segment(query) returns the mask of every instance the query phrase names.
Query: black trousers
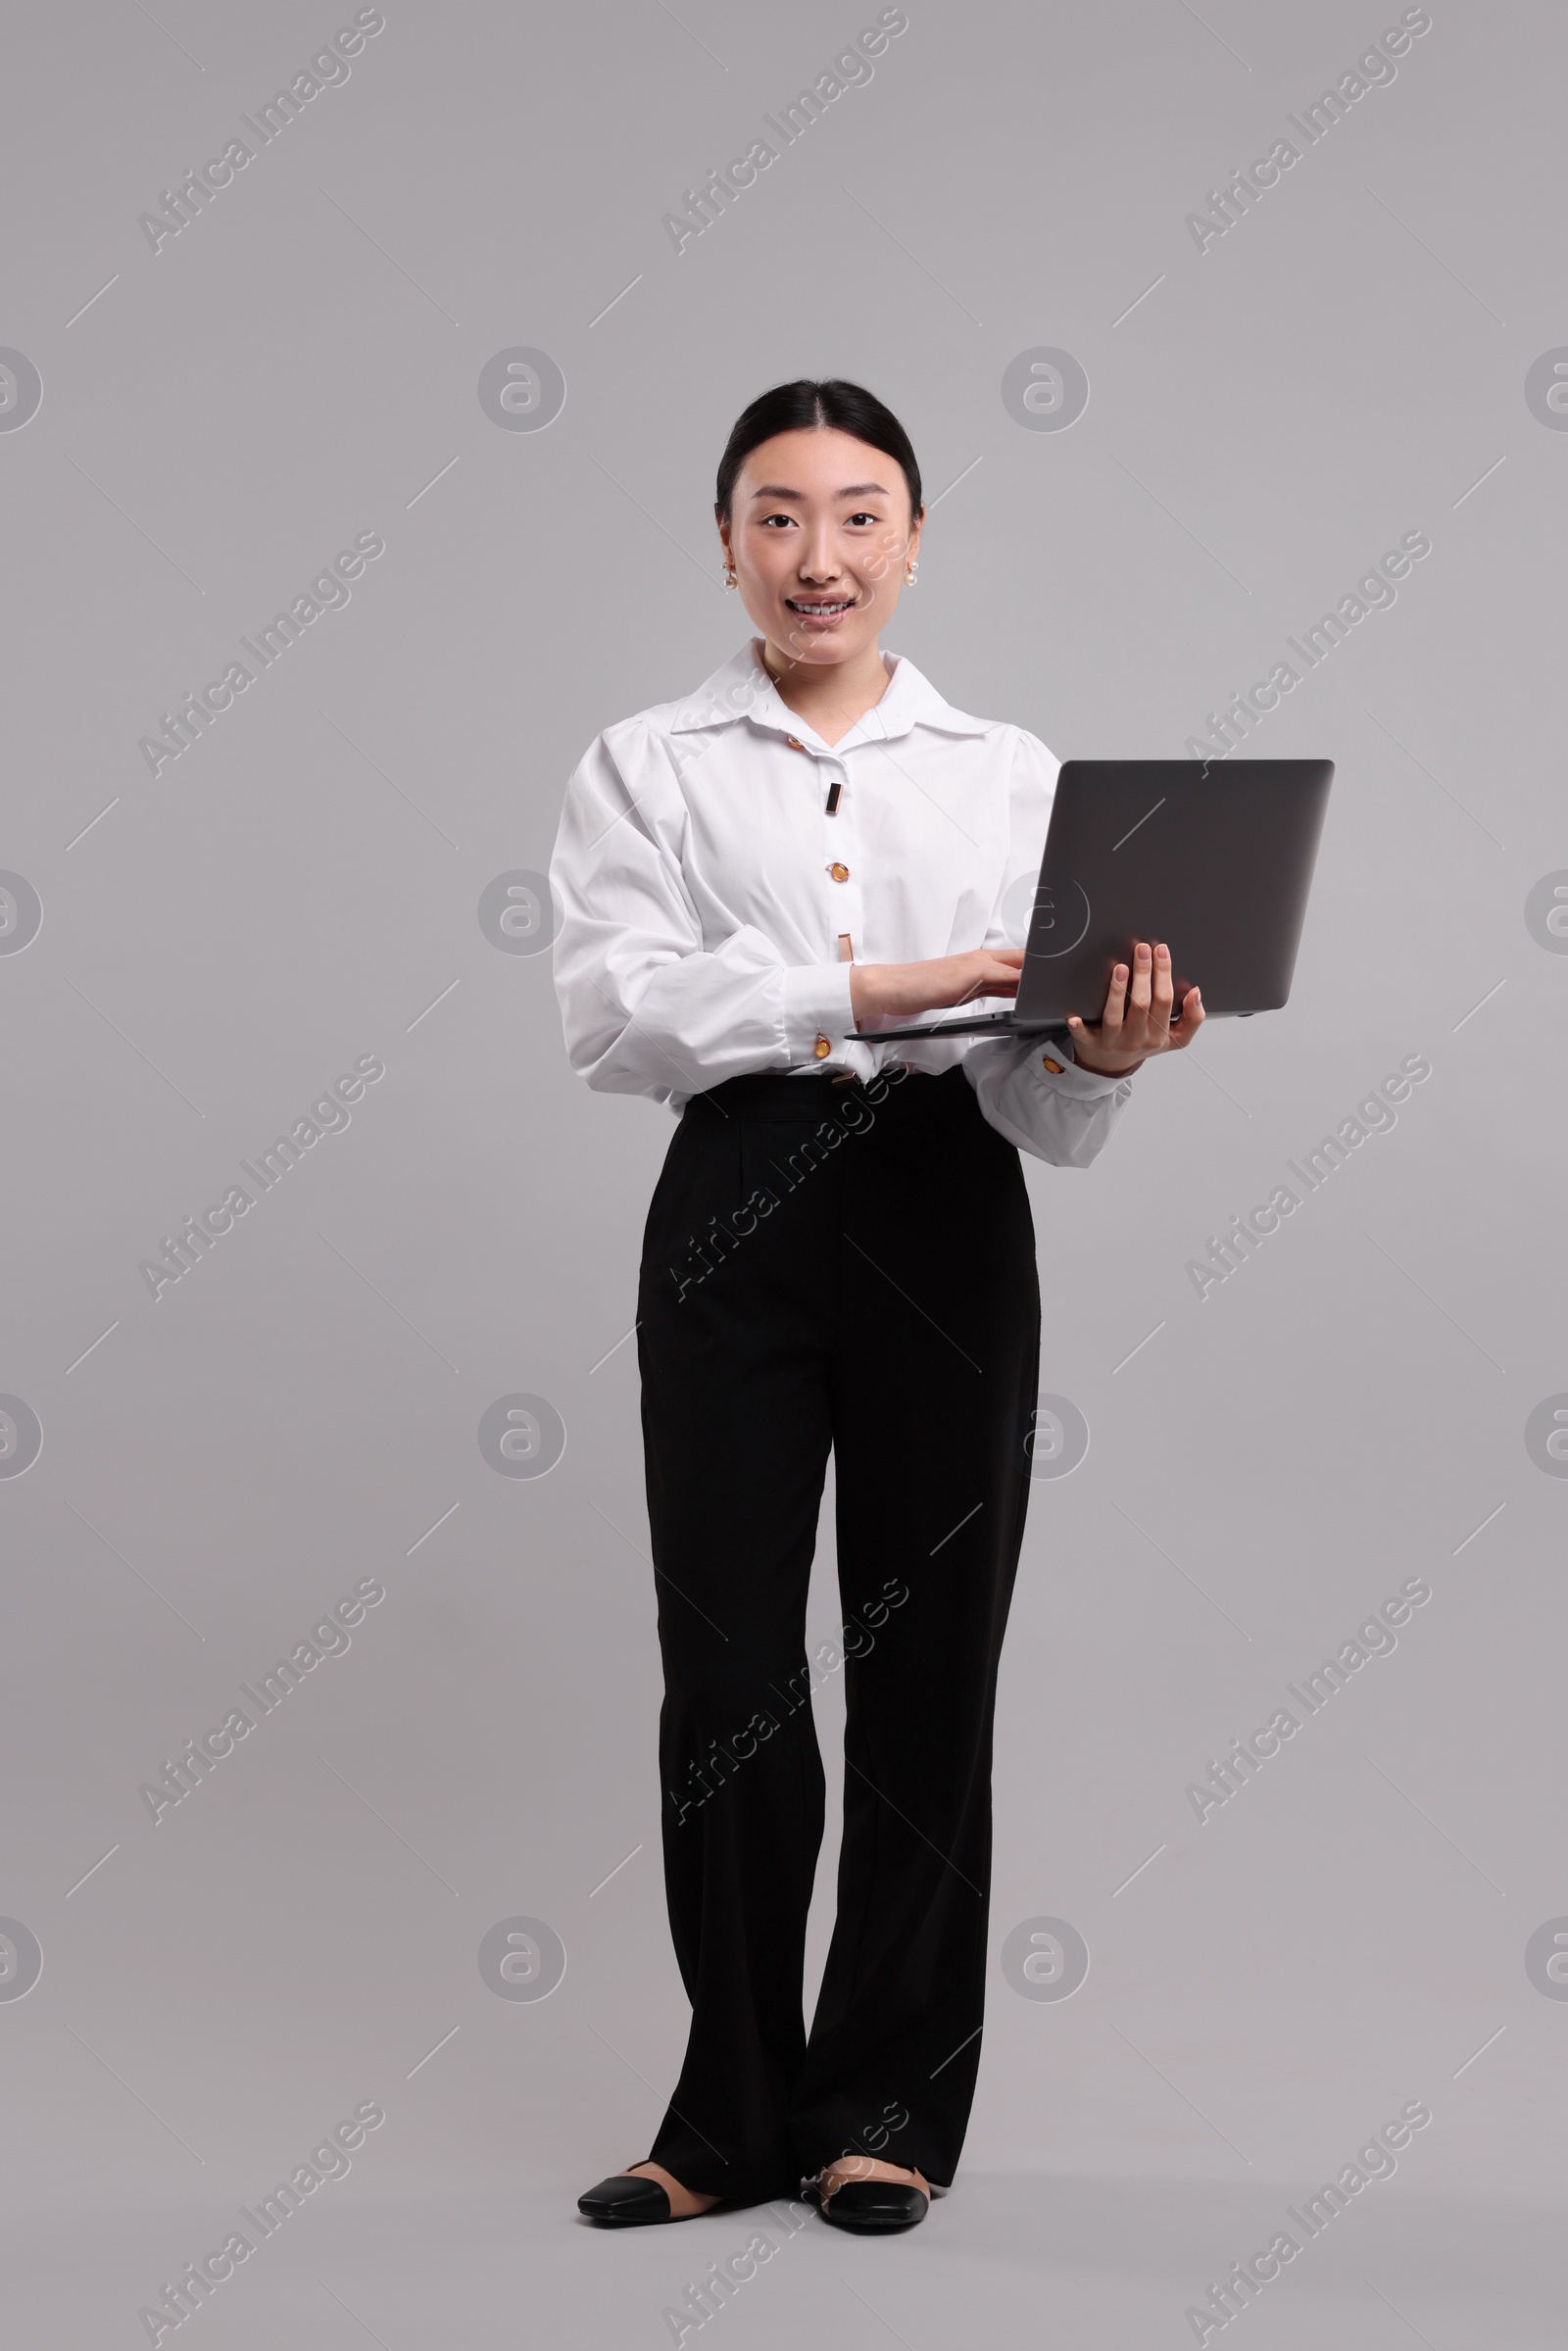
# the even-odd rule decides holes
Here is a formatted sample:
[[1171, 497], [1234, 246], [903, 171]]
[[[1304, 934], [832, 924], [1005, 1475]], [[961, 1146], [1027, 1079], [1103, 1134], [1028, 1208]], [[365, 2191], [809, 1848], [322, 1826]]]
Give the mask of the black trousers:
[[[956, 2166], [976, 2081], [983, 2011], [991, 1840], [991, 1747], [998, 1664], [1022, 1538], [1041, 1326], [1032, 1221], [1017, 1151], [985, 1122], [964, 1075], [892, 1072], [863, 1085], [811, 1077], [742, 1077], [690, 1100], [671, 1143], [648, 1218], [638, 1296], [643, 1432], [665, 1690], [660, 1736], [665, 1878], [674, 1945], [693, 2011], [686, 2061], [651, 2155], [693, 2190], [751, 2202], [797, 2191], [802, 2177], [849, 2150], [876, 2154], [947, 2185]], [[847, 1704], [845, 1799], [836, 1925], [809, 2037], [803, 2020], [803, 1943], [824, 1816], [824, 1778], [811, 1716], [811, 1689], [841, 1670]], [[842, 1639], [806, 1658], [804, 1616], [828, 1449], [835, 1453]]]

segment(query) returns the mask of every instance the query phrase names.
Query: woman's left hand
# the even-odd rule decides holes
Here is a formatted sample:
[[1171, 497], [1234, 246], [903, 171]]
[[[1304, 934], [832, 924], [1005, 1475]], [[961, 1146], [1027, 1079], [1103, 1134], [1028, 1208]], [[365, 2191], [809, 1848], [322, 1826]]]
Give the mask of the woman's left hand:
[[1168, 946], [1137, 942], [1131, 973], [1126, 963], [1118, 962], [1113, 969], [1101, 1021], [1093, 1030], [1076, 1014], [1067, 1020], [1076, 1063], [1099, 1074], [1126, 1075], [1140, 1066], [1145, 1058], [1188, 1046], [1205, 1018], [1199, 988], [1194, 985], [1184, 996], [1179, 1018], [1173, 1025], [1174, 991]]

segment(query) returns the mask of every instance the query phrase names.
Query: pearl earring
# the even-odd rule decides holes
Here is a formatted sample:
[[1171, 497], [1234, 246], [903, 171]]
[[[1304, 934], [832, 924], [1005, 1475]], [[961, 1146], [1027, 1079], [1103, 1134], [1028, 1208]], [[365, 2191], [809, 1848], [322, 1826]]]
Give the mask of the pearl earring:
[[912, 586], [917, 584], [916, 574], [918, 558], [906, 563], [905, 574], [905, 583]]
[[732, 589], [737, 587], [737, 575], [732, 562], [726, 562], [723, 572], [724, 587]]

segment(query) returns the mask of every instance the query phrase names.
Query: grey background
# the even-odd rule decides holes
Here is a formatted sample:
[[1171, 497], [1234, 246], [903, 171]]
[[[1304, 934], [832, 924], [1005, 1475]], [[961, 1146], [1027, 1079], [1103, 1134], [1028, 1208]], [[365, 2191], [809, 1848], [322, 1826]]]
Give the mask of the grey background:
[[[10, 232], [0, 337], [40, 370], [42, 408], [0, 443], [7, 734], [0, 861], [38, 891], [43, 929], [1, 966], [6, 1109], [3, 1388], [39, 1415], [43, 1453], [1, 1492], [5, 1636], [3, 1911], [39, 1938], [42, 1980], [0, 2013], [10, 2326], [33, 2344], [145, 2341], [136, 2314], [367, 2098], [388, 2121], [200, 2313], [207, 2346], [669, 2341], [663, 2308], [753, 2230], [745, 2214], [607, 2240], [574, 2222], [577, 2189], [646, 2150], [686, 2032], [658, 1872], [657, 1677], [630, 1323], [640, 1225], [671, 1124], [657, 1104], [590, 1096], [565, 1066], [547, 957], [497, 953], [475, 911], [496, 875], [546, 864], [567, 773], [600, 726], [695, 685], [742, 641], [710, 528], [711, 470], [733, 414], [763, 385], [805, 371], [865, 379], [905, 416], [935, 496], [919, 578], [887, 636], [961, 707], [1030, 725], [1060, 755], [1168, 755], [1410, 529], [1434, 551], [1257, 731], [1259, 755], [1333, 755], [1340, 770], [1292, 1006], [1146, 1072], [1115, 1143], [1088, 1176], [1029, 1166], [1048, 1298], [1041, 1380], [1089, 1422], [1083, 1465], [1035, 1491], [1000, 1709], [993, 1948], [1026, 1919], [1070, 1921], [1093, 1962], [1071, 2000], [1021, 1998], [995, 1968], [979, 2095], [959, 2184], [914, 2238], [878, 2248], [810, 2228], [708, 2327], [739, 2342], [949, 2343], [958, 2328], [1139, 2346], [1195, 2339], [1183, 2313], [1409, 2098], [1434, 2122], [1247, 2316], [1258, 2344], [1546, 2343], [1563, 2166], [1564, 2010], [1526, 1978], [1526, 1940], [1567, 1908], [1559, 1775], [1564, 1486], [1525, 1451], [1526, 1416], [1568, 1385], [1560, 1237], [1566, 961], [1530, 935], [1526, 895], [1568, 861], [1558, 701], [1567, 443], [1526, 407], [1526, 369], [1568, 337], [1560, 187], [1565, 24], [1550, 9], [1434, 0], [1432, 30], [1235, 229], [1200, 255], [1183, 222], [1399, 13], [1143, 0], [1092, 10], [910, 2], [908, 29], [714, 227], [676, 256], [660, 220], [876, 16], [815, 1], [774, 13], [685, 0], [582, 14], [388, 3], [384, 32], [196, 221], [154, 255], [136, 221], [353, 12], [104, 3], [13, 23], [0, 162]], [[1433, 1601], [1232, 1805], [1198, 1824], [1185, 1786], [1414, 1574]], [[1245, 1270], [1200, 1303], [1183, 1266], [1408, 1053], [1433, 1075]], [[136, 742], [363, 530], [387, 552], [191, 751], [151, 778]], [[196, 1270], [153, 1302], [136, 1267], [363, 1053], [387, 1074]], [[387, 1597], [291, 1698], [155, 1829], [137, 1790], [365, 1576]], [[1022, 431], [999, 393], [1008, 362], [1038, 344], [1075, 355], [1092, 396], [1070, 432]], [[568, 392], [547, 432], [500, 431], [475, 395], [484, 363], [516, 344], [548, 352]], [[567, 1449], [544, 1479], [498, 1477], [477, 1447], [482, 1412], [518, 1392], [556, 1407]], [[482, 1936], [516, 1916], [548, 1924], [568, 1961], [547, 2001], [496, 1998], [476, 1965]], [[826, 1528], [812, 1636], [838, 1623]], [[841, 1699], [818, 1701], [831, 1771]]]

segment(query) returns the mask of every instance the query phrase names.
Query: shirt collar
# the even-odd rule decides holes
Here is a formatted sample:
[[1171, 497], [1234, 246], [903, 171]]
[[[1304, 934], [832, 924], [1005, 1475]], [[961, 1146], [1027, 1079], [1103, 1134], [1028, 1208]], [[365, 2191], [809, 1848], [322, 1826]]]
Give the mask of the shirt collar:
[[[745, 720], [783, 735], [799, 732], [806, 723], [783, 703], [757, 651], [759, 640], [753, 639], [679, 705], [669, 723], [669, 732], [696, 731]], [[835, 749], [865, 739], [886, 740], [906, 734], [917, 723], [957, 735], [978, 736], [987, 732], [987, 723], [953, 709], [907, 657], [883, 654], [884, 665], [892, 664], [890, 682], [881, 700], [863, 714]]]

